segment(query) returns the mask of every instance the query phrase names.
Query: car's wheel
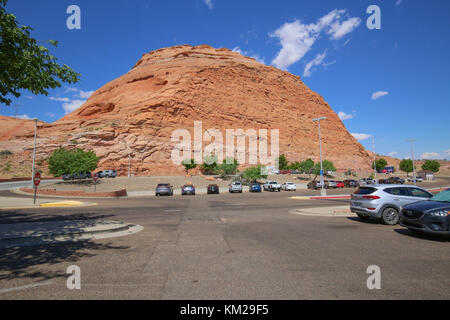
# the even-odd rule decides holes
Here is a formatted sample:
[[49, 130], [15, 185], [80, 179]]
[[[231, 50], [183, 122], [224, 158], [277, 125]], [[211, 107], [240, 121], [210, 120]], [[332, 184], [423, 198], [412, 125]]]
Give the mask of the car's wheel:
[[362, 220], [369, 220], [370, 218], [370, 216], [368, 216], [357, 213], [357, 216]]
[[399, 219], [399, 213], [397, 209], [390, 207], [383, 210], [381, 220], [382, 218], [383, 223], [384, 223], [388, 225], [395, 225], [398, 223]]

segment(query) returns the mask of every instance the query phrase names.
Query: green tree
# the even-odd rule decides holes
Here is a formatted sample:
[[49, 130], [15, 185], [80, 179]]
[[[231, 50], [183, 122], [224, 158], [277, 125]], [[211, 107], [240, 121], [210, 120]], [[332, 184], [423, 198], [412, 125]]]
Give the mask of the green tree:
[[[383, 170], [386, 166], [387, 165], [387, 161], [383, 158], [380, 158], [375, 161], [376, 170], [379, 171]], [[374, 169], [374, 165], [372, 162], [372, 169]]]
[[263, 175], [265, 167], [260, 165], [257, 166], [250, 167], [246, 169], [245, 169], [243, 173], [242, 172], [242, 177], [248, 181], [253, 182], [257, 181], [259, 179], [266, 179], [268, 175], [264, 174]]
[[225, 177], [227, 175], [235, 174], [237, 173], [238, 161], [234, 158], [229, 157], [226, 159], [224, 159], [222, 164], [217, 167], [217, 169], [220, 173], [222, 177]]
[[[53, 89], [57, 87], [61, 87], [61, 81], [65, 83], [77, 83], [81, 76], [66, 65], [61, 66], [57, 63], [57, 59], [51, 54], [47, 48], [39, 44], [37, 40], [31, 37], [32, 28], [20, 25], [15, 16], [6, 12], [5, 7], [8, 0], [0, 0], [0, 102], [10, 106], [12, 100], [6, 96], [10, 94], [17, 98], [21, 95], [20, 90], [28, 90], [35, 94], [48, 94], [47, 89]], [[47, 43], [55, 47], [58, 45], [58, 41], [48, 40]]]
[[291, 162], [288, 166], [288, 169], [291, 170], [300, 170], [301, 168], [301, 163], [297, 161], [292, 163]]
[[280, 170], [286, 170], [288, 169], [288, 165], [289, 165], [288, 161], [285, 156], [286, 155], [281, 154], [278, 159], [279, 167]]
[[310, 175], [312, 168], [313, 170], [314, 165], [314, 161], [312, 159], [308, 158], [307, 160], [301, 162], [300, 170], [304, 173], [308, 173]]
[[205, 155], [203, 162], [200, 167], [203, 173], [206, 174], [216, 174], [218, 171], [218, 159], [216, 155], [207, 155], [206, 157]]
[[[328, 171], [336, 171], [336, 169], [334, 165], [331, 161], [327, 160], [323, 160], [322, 164], [324, 176]], [[320, 162], [319, 162], [314, 166], [313, 170], [312, 170], [315, 175], [314, 180], [315, 180], [320, 173], [321, 167]]]
[[407, 173], [407, 176], [409, 176], [409, 172], [412, 172], [413, 170], [413, 161], [410, 159], [404, 159], [400, 162], [399, 166], [400, 170], [401, 170]]
[[192, 159], [185, 159], [182, 161], [182, 165], [186, 168], [185, 169], [186, 172], [187, 174], [190, 169], [193, 169], [197, 167], [197, 165], [194, 160], [194, 159], [190, 158]]
[[440, 168], [440, 164], [438, 161], [434, 160], [425, 160], [425, 161], [422, 166], [423, 171], [424, 170], [431, 171], [435, 173], [437, 173], [438, 172]]
[[72, 174], [82, 172], [90, 172], [96, 169], [98, 165], [99, 160], [94, 151], [84, 151], [80, 149], [69, 150], [61, 148], [52, 153], [48, 161], [49, 167], [49, 172], [56, 177], [61, 176], [65, 174]]

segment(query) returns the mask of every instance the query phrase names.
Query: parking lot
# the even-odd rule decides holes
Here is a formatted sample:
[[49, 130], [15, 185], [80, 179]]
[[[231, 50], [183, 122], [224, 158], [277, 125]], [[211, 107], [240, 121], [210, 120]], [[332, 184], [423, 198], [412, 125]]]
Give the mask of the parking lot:
[[[349, 200], [297, 200], [291, 196], [310, 193], [317, 195], [317, 191], [304, 190], [295, 192], [255, 193], [160, 197], [145, 197], [110, 199], [96, 199], [97, 206], [82, 208], [0, 211], [2, 223], [49, 221], [57, 219], [119, 220], [141, 225], [145, 228], [137, 234], [115, 238], [49, 245], [0, 249], [0, 299], [182, 299], [449, 299], [450, 257], [448, 253], [448, 239], [428, 236], [416, 236], [400, 226], [387, 226], [375, 221], [362, 221], [355, 216], [309, 216], [292, 213], [297, 209], [347, 206]], [[66, 268], [75, 264], [81, 268], [81, 290], [68, 290]], [[379, 266], [381, 271], [381, 290], [369, 290], [367, 286], [367, 268], [372, 265]], [[342, 194], [343, 190], [328, 190], [333, 194]]]

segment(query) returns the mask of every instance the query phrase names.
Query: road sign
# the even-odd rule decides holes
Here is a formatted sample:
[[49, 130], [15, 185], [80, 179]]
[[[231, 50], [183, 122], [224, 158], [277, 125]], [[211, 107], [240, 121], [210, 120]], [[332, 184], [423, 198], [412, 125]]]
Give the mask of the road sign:
[[37, 171], [34, 177], [34, 180], [33, 180], [35, 187], [39, 186], [41, 179], [41, 174], [38, 172]]
[[94, 173], [93, 180], [95, 182], [97, 182], [99, 178], [98, 173], [96, 173], [95, 175]]

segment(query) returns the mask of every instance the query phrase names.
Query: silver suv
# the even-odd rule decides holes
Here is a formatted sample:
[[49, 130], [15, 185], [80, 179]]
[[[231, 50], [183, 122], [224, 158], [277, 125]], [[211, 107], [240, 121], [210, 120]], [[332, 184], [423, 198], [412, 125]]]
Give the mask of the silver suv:
[[229, 186], [229, 192], [231, 193], [235, 192], [242, 193], [243, 187], [242, 188], [242, 183], [238, 181], [233, 181]]
[[385, 224], [394, 225], [398, 223], [399, 219], [399, 213], [404, 205], [420, 201], [427, 200], [433, 196], [431, 193], [421, 188], [411, 185], [373, 185], [369, 186], [360, 186], [351, 196], [352, 201], [350, 206], [351, 212], [355, 213], [362, 219], [368, 219], [372, 217], [382, 220]]

